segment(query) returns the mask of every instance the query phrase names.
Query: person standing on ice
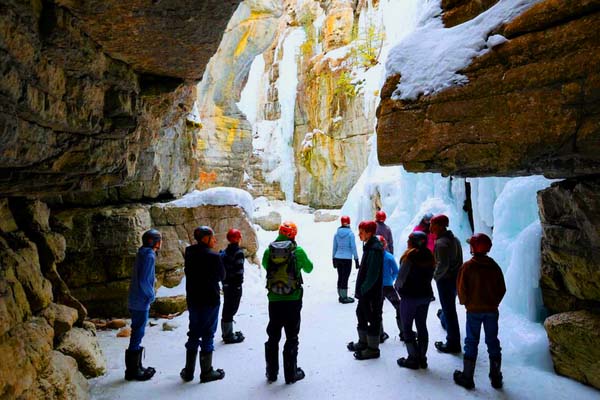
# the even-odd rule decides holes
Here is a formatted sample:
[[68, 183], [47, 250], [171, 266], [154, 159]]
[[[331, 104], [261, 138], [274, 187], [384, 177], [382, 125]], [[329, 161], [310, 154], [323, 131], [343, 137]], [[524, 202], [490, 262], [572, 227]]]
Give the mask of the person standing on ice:
[[336, 268], [338, 276], [337, 286], [338, 296], [338, 301], [343, 304], [354, 303], [354, 298], [348, 296], [348, 281], [352, 267], [352, 260], [353, 258], [357, 269], [359, 267], [357, 250], [356, 248], [355, 237], [350, 227], [350, 216], [341, 216], [341, 224], [336, 233], [333, 240], [333, 248], [332, 255], [333, 267]]
[[378, 210], [375, 215], [376, 227], [376, 235], [380, 235], [385, 238], [388, 246], [388, 250], [392, 255], [394, 252], [393, 239], [392, 232], [389, 226], [384, 223], [387, 217], [386, 213], [382, 210]]
[[230, 229], [226, 236], [229, 243], [226, 249], [222, 250], [220, 254], [223, 260], [225, 271], [225, 278], [223, 281], [223, 307], [221, 323], [222, 337], [224, 343], [229, 344], [242, 342], [245, 338], [241, 331], [233, 332], [233, 318], [238, 310], [242, 294], [242, 290], [245, 256], [243, 251], [240, 247], [240, 243], [242, 239], [241, 232], [237, 229]]
[[[396, 312], [396, 320], [399, 331], [399, 336], [402, 341], [403, 339], [400, 308], [400, 299], [396, 290], [393, 286], [399, 271], [398, 265], [394, 257], [387, 249], [387, 242], [382, 235], [376, 236], [383, 246], [384, 250], [383, 275], [382, 303], [386, 298], [392, 305]], [[384, 330], [382, 321], [381, 328], [380, 343], [382, 343], [390, 337]]]
[[[408, 358], [401, 358], [397, 360], [398, 366], [412, 369], [427, 368], [428, 332], [426, 322], [430, 300], [433, 294], [431, 284], [435, 268], [434, 258], [427, 246], [427, 235], [420, 231], [415, 231], [408, 236], [407, 249], [400, 259], [401, 267], [395, 286], [401, 297], [401, 308], [403, 328], [403, 332], [408, 353]], [[413, 321], [416, 323], [417, 335], [412, 329]]]
[[305, 374], [303, 370], [297, 366], [297, 360], [299, 340], [298, 336], [300, 328], [303, 291], [301, 270], [309, 274], [314, 266], [303, 249], [296, 244], [297, 225], [289, 220], [281, 224], [279, 228], [279, 234], [274, 242], [270, 244], [263, 254], [262, 265], [267, 271], [267, 283], [269, 306], [269, 322], [266, 330], [268, 337], [265, 347], [266, 375], [268, 382], [276, 381], [279, 369], [278, 351], [282, 327], [285, 331], [286, 339], [283, 350], [284, 377], [286, 384], [292, 384], [304, 378]]
[[220, 288], [219, 283], [224, 279], [225, 271], [221, 257], [214, 249], [217, 242], [214, 232], [209, 226], [200, 226], [195, 229], [193, 234], [197, 244], [189, 246], [185, 249], [185, 263], [184, 268], [186, 279], [186, 298], [189, 316], [188, 340], [186, 344], [186, 363], [180, 374], [181, 378], [187, 382], [193, 380], [198, 349], [200, 346], [200, 383], [223, 379], [226, 373], [221, 369], [213, 369], [212, 362], [214, 347], [214, 337], [217, 327], [220, 304]]
[[419, 223], [419, 224], [414, 227], [413, 232], [418, 231], [423, 232], [427, 234], [427, 246], [429, 250], [433, 253], [435, 248], [435, 242], [437, 238], [436, 235], [430, 232], [430, 222], [433, 215], [432, 213], [426, 213], [422, 218]]
[[434, 343], [437, 350], [443, 353], [461, 353], [460, 338], [460, 332], [456, 308], [456, 280], [459, 269], [463, 262], [462, 248], [459, 241], [447, 227], [449, 226], [449, 220], [446, 215], [440, 214], [431, 218], [430, 227], [431, 232], [437, 236], [434, 253], [436, 268], [434, 273], [434, 277], [438, 291], [438, 295], [441, 306], [440, 318], [447, 331], [446, 342], [439, 341]]
[[358, 341], [348, 343], [347, 349], [354, 352], [354, 357], [359, 360], [379, 358], [380, 354], [379, 348], [382, 316], [383, 292], [383, 274], [384, 252], [382, 244], [375, 235], [377, 225], [375, 221], [362, 221], [359, 225], [359, 237], [363, 243], [363, 253], [356, 281], [355, 296], [358, 300], [356, 312], [358, 323], [357, 322]]
[[132, 273], [128, 296], [128, 308], [131, 314], [131, 333], [129, 346], [125, 353], [125, 362], [126, 366], [125, 379], [129, 381], [133, 380], [144, 381], [151, 379], [156, 372], [153, 367], [144, 368], [141, 361], [144, 348], [141, 345], [148, 319], [150, 306], [155, 298], [155, 274], [156, 254], [161, 247], [162, 241], [161, 233], [155, 229], [151, 229], [142, 234], [142, 246], [138, 249]]
[[466, 324], [466, 333], [463, 363], [463, 371], [456, 370], [453, 377], [456, 384], [471, 390], [475, 387], [473, 379], [480, 337], [481, 328], [483, 324], [490, 363], [489, 376], [492, 387], [498, 389], [503, 387], [501, 368], [501, 349], [498, 335], [499, 305], [505, 294], [506, 288], [502, 270], [494, 260], [487, 255], [492, 246], [491, 238], [482, 233], [477, 233], [467, 240], [470, 246], [472, 258], [463, 264], [458, 274], [457, 284], [458, 296], [461, 304], [465, 305], [467, 311]]

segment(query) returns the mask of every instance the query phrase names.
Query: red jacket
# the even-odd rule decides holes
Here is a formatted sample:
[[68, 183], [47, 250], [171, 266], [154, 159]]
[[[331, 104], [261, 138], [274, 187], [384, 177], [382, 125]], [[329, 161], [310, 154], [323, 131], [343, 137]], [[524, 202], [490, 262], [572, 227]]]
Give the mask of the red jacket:
[[457, 290], [459, 299], [461, 304], [465, 305], [467, 312], [479, 313], [488, 312], [497, 312], [500, 303], [506, 291], [505, 283], [502, 271], [496, 262], [491, 258], [485, 255], [476, 255], [463, 264], [459, 271], [457, 279]]

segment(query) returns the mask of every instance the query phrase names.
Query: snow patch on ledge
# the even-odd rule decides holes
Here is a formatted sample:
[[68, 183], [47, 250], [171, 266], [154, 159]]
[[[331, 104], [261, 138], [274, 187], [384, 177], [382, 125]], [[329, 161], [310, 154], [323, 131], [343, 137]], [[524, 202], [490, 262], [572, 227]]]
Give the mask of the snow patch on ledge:
[[212, 205], [223, 206], [227, 205], [236, 206], [240, 206], [251, 220], [254, 208], [252, 196], [244, 190], [238, 188], [224, 187], [215, 187], [203, 191], [195, 190], [176, 200], [163, 204], [163, 206], [184, 207], [190, 208], [205, 205]]
[[489, 45], [496, 45], [500, 43], [488, 43], [488, 36], [496, 29], [515, 18], [540, 0], [501, 0], [488, 10], [471, 20], [450, 28], [444, 28], [441, 18], [441, 0], [423, 0], [421, 26], [392, 49], [386, 61], [386, 78], [396, 74], [401, 74], [401, 80], [392, 96], [392, 100], [416, 100], [421, 94], [428, 95], [439, 92], [451, 86], [466, 84], [468, 81], [467, 77], [457, 72], [467, 67], [473, 58], [483, 55], [489, 50]]

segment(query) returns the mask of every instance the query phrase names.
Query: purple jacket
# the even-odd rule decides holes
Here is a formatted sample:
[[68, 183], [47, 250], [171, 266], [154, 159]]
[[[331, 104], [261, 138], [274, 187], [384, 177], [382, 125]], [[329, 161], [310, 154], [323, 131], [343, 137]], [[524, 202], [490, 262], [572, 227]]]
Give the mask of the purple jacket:
[[376, 233], [376, 235], [380, 235], [384, 237], [387, 243], [387, 248], [386, 250], [393, 254], [393, 239], [391, 229], [385, 223], [381, 222], [376, 222], [377, 226]]

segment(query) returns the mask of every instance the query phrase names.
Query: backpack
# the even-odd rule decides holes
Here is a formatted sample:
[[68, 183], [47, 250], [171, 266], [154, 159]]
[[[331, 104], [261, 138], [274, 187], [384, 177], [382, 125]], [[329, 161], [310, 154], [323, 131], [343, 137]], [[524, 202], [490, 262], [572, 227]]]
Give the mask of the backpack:
[[296, 258], [295, 254], [296, 244], [291, 241], [274, 241], [269, 246], [269, 257], [267, 271], [267, 282], [266, 287], [270, 293], [281, 295], [288, 295], [292, 293], [302, 285], [302, 279], [296, 267]]

